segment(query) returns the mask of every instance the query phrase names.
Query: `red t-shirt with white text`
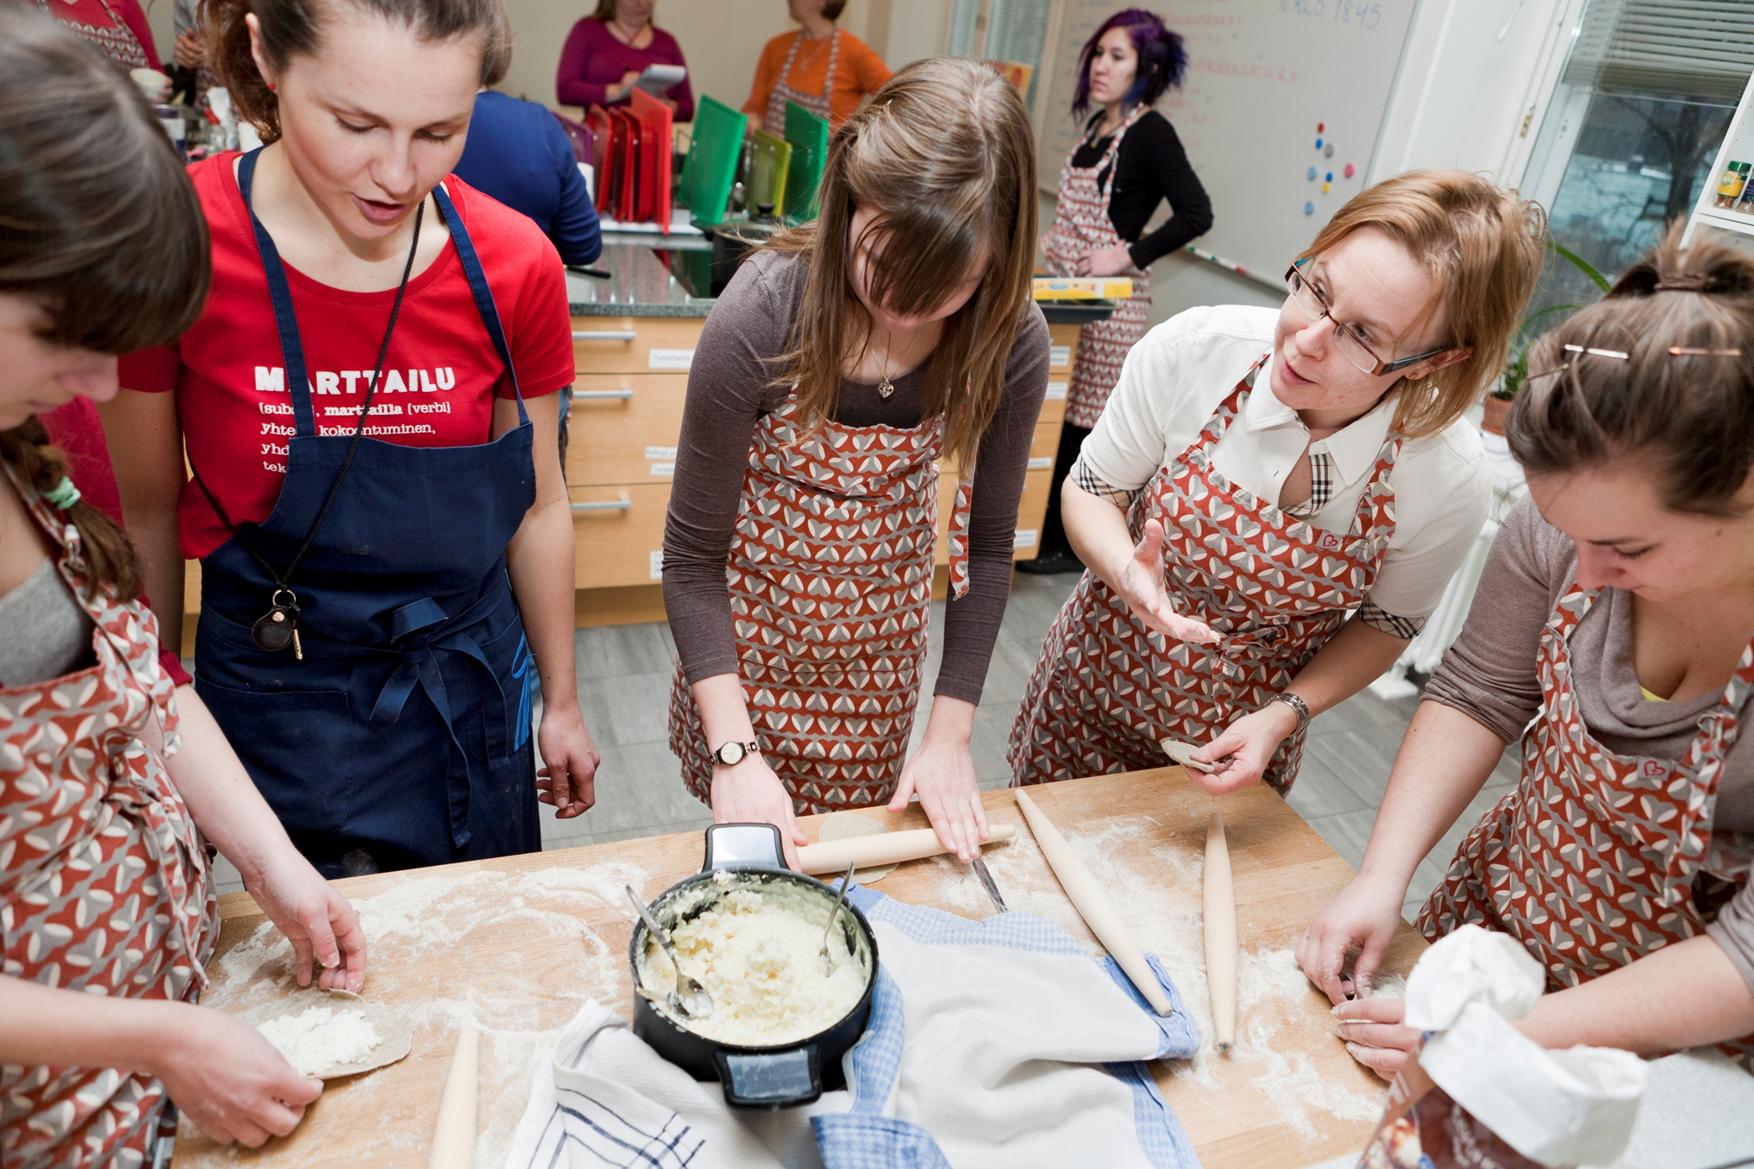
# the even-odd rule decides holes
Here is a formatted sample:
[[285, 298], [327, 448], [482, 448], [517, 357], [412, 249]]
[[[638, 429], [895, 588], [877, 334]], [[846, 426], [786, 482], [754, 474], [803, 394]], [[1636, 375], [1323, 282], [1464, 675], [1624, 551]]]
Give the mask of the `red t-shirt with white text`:
[[[143, 392], [174, 392], [190, 460], [235, 524], [265, 520], [278, 497], [294, 421], [266, 277], [236, 178], [234, 152], [196, 164], [188, 170], [204, 209], [212, 237], [213, 286], [200, 320], [173, 345], [133, 353], [120, 360], [120, 385]], [[417, 447], [480, 444], [491, 437], [492, 399], [513, 397], [512, 383], [475, 306], [454, 242], [449, 240], [436, 260], [410, 280], [366, 424], [366, 437]], [[533, 222], [449, 175], [444, 184], [480, 257], [526, 399], [556, 392], [573, 382], [574, 361], [563, 267], [552, 245]], [[310, 379], [317, 431], [325, 435], [352, 435], [396, 291], [360, 293], [323, 285], [288, 266], [286, 270]], [[199, 488], [190, 482], [178, 506], [184, 556], [203, 558], [230, 537]]]

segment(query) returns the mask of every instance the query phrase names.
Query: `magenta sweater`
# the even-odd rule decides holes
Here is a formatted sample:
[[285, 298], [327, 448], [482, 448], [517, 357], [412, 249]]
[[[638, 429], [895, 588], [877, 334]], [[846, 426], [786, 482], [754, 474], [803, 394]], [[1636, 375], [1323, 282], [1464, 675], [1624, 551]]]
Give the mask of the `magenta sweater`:
[[[611, 34], [603, 23], [591, 18], [583, 18], [574, 25], [563, 47], [557, 71], [557, 104], [568, 106], [611, 105], [606, 96], [607, 88], [619, 83], [628, 71], [641, 71], [653, 63], [686, 65], [679, 45], [671, 34], [653, 26], [651, 43], [641, 50], [624, 45]], [[674, 121], [691, 121], [694, 109], [690, 78], [686, 78], [665, 95], [676, 103]]]

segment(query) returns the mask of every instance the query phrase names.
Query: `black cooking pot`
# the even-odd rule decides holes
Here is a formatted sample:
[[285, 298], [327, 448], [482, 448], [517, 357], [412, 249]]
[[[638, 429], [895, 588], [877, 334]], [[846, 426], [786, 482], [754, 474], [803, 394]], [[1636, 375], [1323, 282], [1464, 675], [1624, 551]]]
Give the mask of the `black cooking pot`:
[[[868, 970], [864, 990], [854, 1008], [826, 1030], [788, 1044], [769, 1047], [745, 1047], [711, 1039], [688, 1030], [636, 993], [633, 1004], [633, 1032], [661, 1055], [699, 1080], [720, 1080], [728, 1104], [741, 1107], [777, 1108], [812, 1103], [826, 1090], [844, 1086], [842, 1058], [865, 1032], [877, 975], [877, 944], [867, 918], [848, 901], [835, 921], [845, 934], [847, 952]], [[805, 889], [821, 901], [824, 923], [838, 893], [835, 888], [785, 867], [779, 830], [771, 824], [724, 824], [707, 828], [703, 869], [666, 890], [649, 905], [650, 913], [668, 931], [715, 905], [717, 896], [698, 896], [703, 886], [720, 893], [777, 882]], [[639, 983], [639, 960], [646, 947], [646, 926], [636, 921], [629, 943], [630, 972], [636, 987]], [[726, 872], [738, 874], [733, 881], [717, 875]]]

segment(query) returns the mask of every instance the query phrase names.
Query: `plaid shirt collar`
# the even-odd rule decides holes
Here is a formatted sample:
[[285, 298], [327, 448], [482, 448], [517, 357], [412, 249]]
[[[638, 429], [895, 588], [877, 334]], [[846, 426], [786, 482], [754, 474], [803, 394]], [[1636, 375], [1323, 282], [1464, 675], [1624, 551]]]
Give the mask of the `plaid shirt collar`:
[[[1333, 488], [1352, 483], [1369, 474], [1387, 437], [1394, 410], [1394, 400], [1386, 398], [1368, 413], [1322, 441], [1322, 446], [1331, 458], [1335, 473]], [[1293, 427], [1308, 431], [1296, 411], [1285, 405], [1273, 394], [1270, 377], [1273, 361], [1270, 356], [1261, 369], [1243, 411], [1243, 422], [1248, 431], [1256, 433], [1283, 427]]]

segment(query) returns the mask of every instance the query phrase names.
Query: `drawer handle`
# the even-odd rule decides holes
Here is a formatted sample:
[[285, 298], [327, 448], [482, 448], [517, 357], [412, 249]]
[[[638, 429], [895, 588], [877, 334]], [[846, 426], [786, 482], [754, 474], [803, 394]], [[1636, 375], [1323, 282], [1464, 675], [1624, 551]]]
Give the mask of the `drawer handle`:
[[574, 405], [580, 402], [599, 401], [627, 401], [633, 399], [636, 392], [630, 388], [607, 390], [575, 390], [571, 398]]
[[574, 514], [598, 512], [620, 512], [630, 510], [633, 505], [632, 500], [624, 496], [618, 500], [604, 501], [572, 502], [570, 506]]
[[618, 341], [625, 342], [635, 340], [637, 335], [635, 330], [627, 329], [625, 330], [572, 330], [572, 337], [574, 341]]

